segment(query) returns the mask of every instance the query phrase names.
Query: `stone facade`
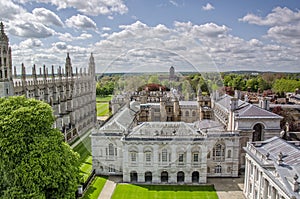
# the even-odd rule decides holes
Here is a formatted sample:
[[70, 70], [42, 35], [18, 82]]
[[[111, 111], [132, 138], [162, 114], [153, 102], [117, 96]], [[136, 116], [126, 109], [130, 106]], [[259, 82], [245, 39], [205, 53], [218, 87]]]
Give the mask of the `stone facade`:
[[296, 199], [300, 198], [299, 183], [298, 177], [300, 174], [300, 163], [299, 159], [300, 145], [300, 141], [286, 141], [278, 137], [274, 137], [265, 141], [249, 142], [245, 148], [246, 154], [246, 164], [245, 173], [244, 194], [247, 199], [255, 199], [259, 198], [268, 199]]
[[63, 132], [66, 141], [70, 140], [95, 125], [96, 121], [96, 93], [95, 70], [95, 62], [92, 54], [91, 54], [88, 67], [84, 71], [76, 69], [74, 72], [69, 54], [67, 55], [64, 69], [60, 67], [58, 67], [56, 72], [53, 65], [51, 68], [51, 72], [49, 74], [47, 66], [38, 69], [35, 65], [32, 68], [31, 74], [26, 72], [24, 64], [21, 67], [21, 73], [19, 76], [16, 72], [16, 67], [14, 67], [14, 75], [12, 69], [11, 49], [9, 46], [8, 38], [5, 33], [2, 22], [1, 21], [0, 44], [0, 50], [1, 54], [0, 61], [0, 97], [4, 97], [18, 95], [24, 95], [29, 98], [34, 98], [38, 100], [42, 100], [52, 106], [56, 120], [54, 126]]

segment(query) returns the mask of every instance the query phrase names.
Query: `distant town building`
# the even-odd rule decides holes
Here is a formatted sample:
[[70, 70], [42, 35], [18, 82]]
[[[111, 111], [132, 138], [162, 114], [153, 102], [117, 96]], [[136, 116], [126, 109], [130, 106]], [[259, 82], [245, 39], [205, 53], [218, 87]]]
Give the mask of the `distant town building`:
[[69, 55], [68, 53], [67, 55], [64, 69], [59, 66], [56, 72], [53, 65], [49, 74], [47, 66], [45, 66], [38, 68], [34, 65], [31, 73], [27, 73], [23, 64], [21, 67], [21, 73], [19, 76], [16, 72], [16, 67], [12, 68], [12, 61], [11, 48], [9, 45], [9, 40], [4, 31], [4, 26], [1, 21], [0, 26], [0, 97], [14, 96], [23, 95], [29, 98], [34, 98], [38, 100], [42, 100], [52, 106], [56, 120], [54, 126], [63, 132], [66, 141], [70, 140], [79, 134], [94, 126], [96, 121], [96, 98], [95, 65], [93, 55], [91, 54], [87, 71], [80, 69], [79, 73], [77, 69], [74, 72]]
[[299, 199], [300, 197], [299, 187], [300, 165], [300, 141], [286, 141], [278, 137], [274, 137], [263, 141], [253, 142], [249, 142], [245, 148], [244, 148], [247, 154], [246, 157], [245, 180], [243, 193], [247, 199], [256, 199], [260, 198], [267, 199]]

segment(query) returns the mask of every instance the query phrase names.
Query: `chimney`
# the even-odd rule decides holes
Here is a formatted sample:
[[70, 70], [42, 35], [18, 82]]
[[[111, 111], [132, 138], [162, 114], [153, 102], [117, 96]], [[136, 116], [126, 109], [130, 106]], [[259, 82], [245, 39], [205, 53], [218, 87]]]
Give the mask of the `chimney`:
[[294, 192], [298, 192], [299, 190], [299, 184], [297, 180], [298, 180], [298, 176], [296, 173], [294, 177], [293, 179], [294, 179], [293, 183], [293, 187], [292, 187]]
[[237, 109], [238, 107], [238, 99], [236, 98], [231, 98], [230, 105], [230, 110], [233, 111]]
[[241, 99], [241, 92], [238, 90], [233, 91], [235, 92], [234, 97], [238, 99]]
[[259, 100], [259, 107], [266, 110], [270, 110], [270, 104], [269, 106], [270, 102], [270, 99], [267, 97], [261, 97]]
[[283, 164], [283, 158], [282, 160], [283, 156], [282, 152], [281, 151], [278, 155], [278, 162], [277, 162], [279, 166], [282, 166]]

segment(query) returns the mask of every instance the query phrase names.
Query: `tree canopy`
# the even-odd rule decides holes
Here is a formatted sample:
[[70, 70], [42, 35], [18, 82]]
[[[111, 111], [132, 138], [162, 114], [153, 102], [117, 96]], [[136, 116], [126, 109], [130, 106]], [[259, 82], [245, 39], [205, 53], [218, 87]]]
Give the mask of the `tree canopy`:
[[63, 141], [63, 136], [59, 130], [53, 128], [54, 118], [51, 107], [46, 103], [33, 99], [28, 99], [24, 97], [12, 97], [8, 98], [0, 98], [0, 185], [0, 198], [74, 198], [76, 189], [79, 181], [78, 154], [72, 151], [69, 145]]

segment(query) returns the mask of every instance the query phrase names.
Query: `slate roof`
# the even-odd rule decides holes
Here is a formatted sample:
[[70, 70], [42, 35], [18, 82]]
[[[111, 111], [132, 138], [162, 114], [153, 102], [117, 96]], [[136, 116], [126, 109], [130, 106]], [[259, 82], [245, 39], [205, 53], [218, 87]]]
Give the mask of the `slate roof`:
[[196, 101], [179, 101], [179, 105], [182, 106], [198, 106], [198, 102]]
[[175, 138], [173, 137], [188, 137], [188, 138], [201, 136], [193, 126], [184, 122], [145, 122], [133, 128], [131, 133], [126, 137], [129, 138], [147, 138], [160, 137], [164, 138], [169, 137]]
[[[266, 173], [278, 186], [282, 188], [282, 190], [290, 196], [296, 196], [296, 198], [300, 198], [300, 194], [299, 191], [295, 192], [293, 191], [292, 186], [294, 179], [295, 174], [300, 177], [300, 142], [288, 142], [278, 137], [274, 137], [265, 141], [259, 142], [248, 143], [247, 147], [244, 148], [247, 153], [256, 160], [258, 164], [259, 164], [264, 168]], [[282, 153], [282, 157], [283, 163], [278, 165], [279, 154]]]
[[[257, 106], [241, 100], [238, 100], [238, 107], [235, 111], [238, 115], [239, 118], [267, 118], [278, 119], [282, 119], [282, 117], [278, 115], [267, 110], [261, 108]], [[225, 94], [216, 102], [220, 105], [228, 111], [229, 111], [231, 107], [230, 102], [232, 97], [226, 94]]]

